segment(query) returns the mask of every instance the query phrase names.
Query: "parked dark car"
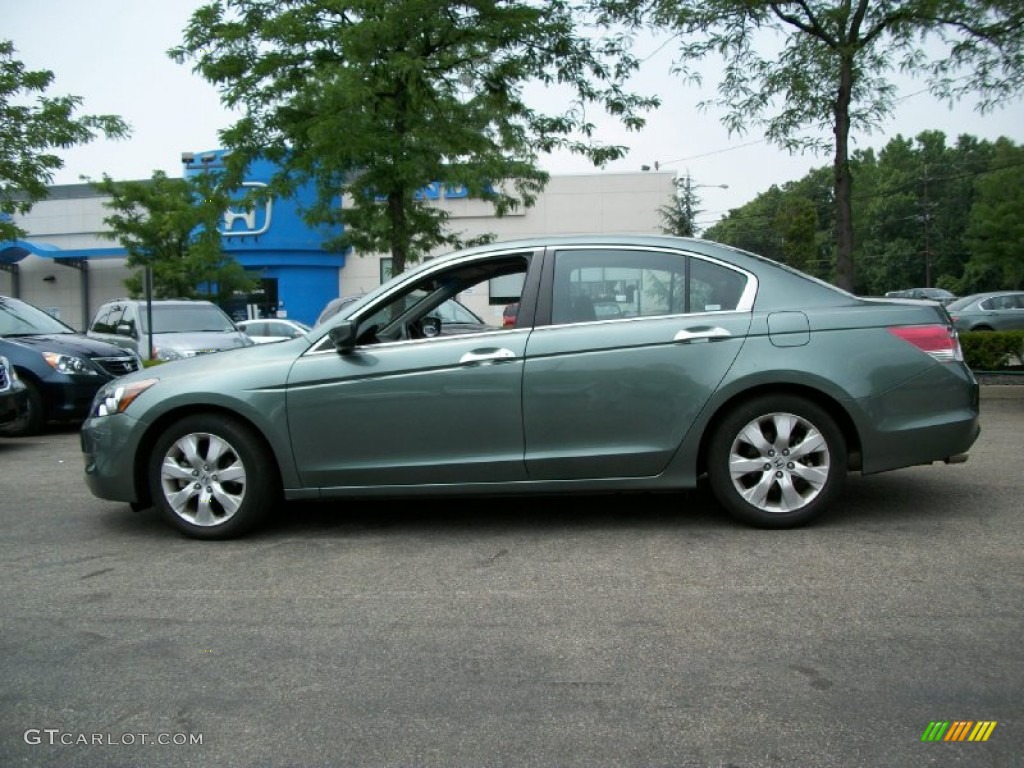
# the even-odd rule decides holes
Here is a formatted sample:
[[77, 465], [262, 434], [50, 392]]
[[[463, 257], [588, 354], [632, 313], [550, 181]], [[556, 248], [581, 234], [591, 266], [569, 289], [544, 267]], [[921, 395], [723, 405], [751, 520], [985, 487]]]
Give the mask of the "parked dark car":
[[24, 418], [0, 428], [0, 432], [8, 436], [18, 436], [36, 433], [48, 421], [77, 421], [84, 418], [94, 395], [102, 386], [118, 376], [138, 370], [141, 364], [137, 356], [114, 345], [88, 338], [40, 309], [19, 299], [0, 296], [0, 354], [8, 359], [27, 390], [28, 412]]
[[18, 378], [15, 370], [6, 357], [0, 356], [0, 427], [17, 423], [27, 417], [28, 411], [28, 399], [27, 388]]
[[[253, 340], [237, 328], [231, 319], [220, 307], [207, 300], [171, 299], [159, 299], [151, 301], [153, 358], [162, 361], [176, 360], [231, 349], [256, 345]], [[143, 360], [150, 359], [148, 321], [149, 309], [145, 300], [121, 298], [106, 302], [97, 311], [88, 330], [88, 336], [115, 344], [136, 353]]]
[[991, 331], [1020, 330], [1024, 329], [1024, 291], [994, 291], [967, 296], [950, 303], [946, 307], [957, 329], [961, 331]]
[[[979, 434], [978, 389], [944, 309], [932, 302], [859, 298], [771, 260], [705, 240], [668, 237], [591, 235], [495, 243], [427, 260], [386, 283], [302, 338], [162, 365], [103, 387], [82, 430], [86, 483], [97, 497], [157, 508], [167, 521], [188, 536], [212, 539], [241, 535], [288, 499], [377, 498], [658, 491], [692, 488], [704, 476], [721, 506], [739, 520], [758, 527], [787, 528], [814, 521], [838, 497], [848, 471], [870, 474], [919, 464], [961, 462]], [[438, 306], [469, 288], [485, 291], [503, 277], [522, 285], [518, 325], [455, 335], [430, 335], [427, 326]], [[598, 320], [590, 296], [624, 296], [621, 318]]]
[[924, 287], [886, 292], [885, 298], [909, 298], [913, 299], [937, 301], [941, 304], [947, 304], [957, 298], [952, 292], [941, 288], [931, 287]]

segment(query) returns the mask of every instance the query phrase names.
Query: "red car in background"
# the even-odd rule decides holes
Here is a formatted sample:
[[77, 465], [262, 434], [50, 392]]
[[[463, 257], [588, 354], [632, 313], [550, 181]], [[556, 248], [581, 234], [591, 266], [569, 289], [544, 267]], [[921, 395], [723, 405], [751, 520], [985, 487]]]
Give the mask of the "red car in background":
[[516, 326], [519, 304], [520, 303], [516, 302], [505, 306], [502, 317], [502, 327], [506, 328]]

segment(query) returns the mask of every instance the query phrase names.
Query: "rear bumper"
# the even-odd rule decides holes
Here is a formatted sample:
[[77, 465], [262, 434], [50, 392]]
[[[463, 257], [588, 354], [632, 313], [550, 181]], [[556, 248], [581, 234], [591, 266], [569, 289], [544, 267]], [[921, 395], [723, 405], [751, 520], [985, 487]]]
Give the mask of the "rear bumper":
[[968, 368], [959, 364], [941, 364], [886, 392], [857, 402], [865, 417], [863, 424], [874, 425], [861, 430], [862, 456], [862, 473], [867, 474], [940, 461], [947, 463], [962, 463], [980, 434], [979, 409], [979, 386]]

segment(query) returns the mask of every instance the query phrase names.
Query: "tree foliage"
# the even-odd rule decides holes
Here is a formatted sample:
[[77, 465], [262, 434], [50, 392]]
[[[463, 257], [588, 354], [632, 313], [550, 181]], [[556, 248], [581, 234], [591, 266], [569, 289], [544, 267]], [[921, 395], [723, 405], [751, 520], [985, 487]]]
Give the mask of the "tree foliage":
[[[222, 136], [236, 180], [246, 164], [263, 155], [282, 168], [269, 185], [272, 194], [287, 195], [309, 180], [317, 184], [318, 202], [304, 213], [310, 224], [342, 224], [344, 234], [328, 246], [391, 254], [395, 271], [442, 246], [463, 244], [459, 233], [451, 231], [447, 209], [422, 198], [421, 190], [433, 181], [458, 186], [474, 198], [489, 201], [498, 216], [533, 203], [549, 177], [537, 167], [539, 155], [561, 149], [581, 153], [600, 165], [624, 155], [625, 147], [598, 143], [588, 109], [605, 109], [633, 130], [643, 126], [642, 111], [657, 105], [657, 99], [627, 93], [622, 85], [637, 66], [620, 38], [589, 35], [567, 1], [449, 0], [215, 0], [195, 11], [184, 33], [183, 43], [169, 54], [221, 88], [222, 102], [242, 115]], [[548, 114], [526, 104], [524, 86], [534, 81], [565, 95], [563, 110]]]
[[53, 72], [46, 70], [27, 70], [22, 62], [15, 58], [16, 49], [11, 41], [0, 40], [0, 241], [17, 238], [26, 234], [9, 219], [11, 214], [28, 212], [34, 204], [47, 196], [47, 187], [65, 162], [54, 151], [88, 143], [101, 135], [111, 138], [121, 138], [129, 135], [129, 126], [115, 115], [76, 115], [83, 102], [78, 96], [45, 96], [54, 79]]
[[[850, 164], [859, 182], [852, 203], [857, 223], [857, 245], [854, 255], [859, 265], [854, 291], [872, 296], [910, 287], [941, 286], [961, 295], [980, 291], [1024, 286], [1024, 149], [1005, 138], [990, 143], [964, 134], [951, 145], [940, 131], [924, 131], [914, 139], [896, 136], [877, 152], [870, 150], [855, 152]], [[834, 226], [828, 168], [818, 168], [801, 180], [774, 187], [728, 215], [704, 234], [708, 237], [766, 255], [827, 279], [833, 279]]]
[[231, 201], [219, 184], [216, 174], [203, 174], [183, 179], [167, 177], [163, 171], [156, 171], [148, 181], [117, 182], [105, 174], [102, 181], [93, 183], [94, 188], [111, 197], [104, 205], [113, 213], [103, 219], [110, 230], [105, 236], [120, 242], [127, 252], [127, 267], [137, 269], [124, 283], [132, 296], [142, 296], [144, 289], [143, 280], [145, 267], [152, 267], [154, 298], [195, 298], [201, 296], [221, 301], [240, 291], [249, 291], [255, 283], [247, 277], [243, 268], [229, 255], [222, 252], [222, 239], [218, 228], [221, 218]]
[[697, 186], [692, 183], [692, 179], [689, 174], [676, 179], [676, 193], [671, 203], [658, 208], [662, 223], [662, 232], [682, 237], [695, 237], [698, 232], [697, 218], [703, 211], [699, 208], [700, 200], [697, 190]]
[[1024, 147], [1019, 147], [1004, 139], [1000, 139], [995, 144], [991, 162], [992, 170], [979, 178], [975, 187], [976, 195], [964, 240], [972, 255], [965, 278], [968, 285], [972, 281], [998, 283], [1003, 287], [1017, 289], [1024, 288]]
[[[925, 76], [933, 93], [952, 100], [973, 93], [983, 111], [1019, 96], [1024, 78], [1024, 10], [1018, 0], [790, 0], [779, 2], [751, 2], [747, 0], [593, 0], [608, 21], [651, 26], [681, 37], [676, 72], [693, 82], [701, 80], [695, 63], [709, 55], [721, 55], [726, 61], [717, 96], [701, 106], [723, 108], [730, 133], [762, 128], [769, 140], [791, 151], [832, 151], [836, 233], [835, 280], [842, 288], [854, 288], [854, 260], [853, 179], [850, 144], [851, 132], [871, 132], [893, 111], [895, 95], [891, 74], [897, 70]], [[941, 53], [929, 59], [925, 41], [939, 47]]]

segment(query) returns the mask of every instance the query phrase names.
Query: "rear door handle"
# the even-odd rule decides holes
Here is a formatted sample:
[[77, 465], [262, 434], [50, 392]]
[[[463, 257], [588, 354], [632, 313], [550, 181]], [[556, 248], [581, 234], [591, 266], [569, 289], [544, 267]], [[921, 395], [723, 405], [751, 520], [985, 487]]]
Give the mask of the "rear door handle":
[[498, 348], [467, 352], [460, 359], [460, 364], [492, 364], [516, 358], [515, 352], [506, 348]]
[[702, 327], [698, 328], [681, 330], [676, 333], [673, 340], [680, 343], [708, 342], [725, 339], [731, 337], [731, 333], [726, 329], [719, 327]]

